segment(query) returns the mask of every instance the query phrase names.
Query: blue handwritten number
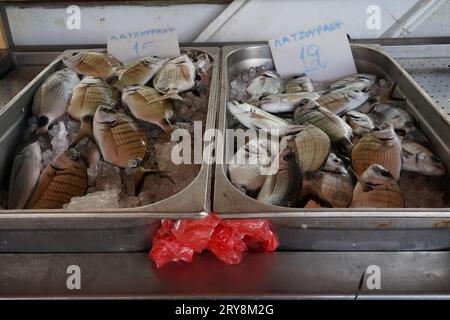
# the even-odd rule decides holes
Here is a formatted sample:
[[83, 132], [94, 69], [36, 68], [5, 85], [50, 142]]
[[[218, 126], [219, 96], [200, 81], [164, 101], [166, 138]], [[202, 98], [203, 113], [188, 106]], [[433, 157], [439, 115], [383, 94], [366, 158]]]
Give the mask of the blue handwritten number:
[[322, 62], [320, 58], [320, 48], [318, 45], [314, 44], [310, 44], [307, 48], [303, 47], [302, 48], [300, 52], [300, 59], [303, 61], [305, 73], [311, 72], [317, 70], [326, 68], [327, 64]]
[[140, 57], [140, 51], [141, 49], [144, 50], [152, 46], [153, 45], [153, 41], [147, 41], [143, 43], [140, 45], [138, 41], [136, 41], [132, 48], [135, 52], [137, 57]]

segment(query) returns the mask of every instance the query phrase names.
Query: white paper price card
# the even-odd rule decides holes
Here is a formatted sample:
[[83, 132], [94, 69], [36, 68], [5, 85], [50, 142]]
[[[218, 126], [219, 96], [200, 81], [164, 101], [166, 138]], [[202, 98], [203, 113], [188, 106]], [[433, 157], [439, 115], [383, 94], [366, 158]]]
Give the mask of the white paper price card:
[[318, 81], [336, 80], [345, 76], [356, 73], [356, 68], [344, 27], [344, 23], [340, 21], [333, 21], [319, 24], [310, 28], [304, 28], [292, 33], [287, 34], [268, 41], [270, 46], [275, 65], [277, 71], [282, 77], [286, 78], [305, 73], [313, 80]]
[[167, 58], [171, 58], [180, 55], [180, 52], [176, 29], [172, 28], [158, 28], [154, 29], [150, 29], [133, 32], [114, 34], [109, 37], [107, 43], [107, 51], [125, 64], [148, 56], [158, 56]]

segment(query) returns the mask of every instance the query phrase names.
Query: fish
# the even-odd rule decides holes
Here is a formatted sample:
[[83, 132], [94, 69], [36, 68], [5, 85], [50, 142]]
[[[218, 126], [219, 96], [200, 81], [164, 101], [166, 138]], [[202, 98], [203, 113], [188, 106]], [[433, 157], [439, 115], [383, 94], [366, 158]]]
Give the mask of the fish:
[[230, 180], [236, 187], [244, 192], [251, 192], [258, 191], [262, 186], [267, 176], [264, 170], [268, 170], [271, 164], [272, 158], [271, 150], [266, 139], [254, 138], [243, 146], [239, 148], [228, 164], [228, 173]]
[[81, 80], [79, 84], [74, 88], [72, 97], [67, 112], [72, 119], [81, 122], [81, 126], [76, 136], [73, 140], [71, 146], [73, 146], [84, 137], [88, 136], [92, 137], [92, 119], [96, 111], [100, 105], [115, 105], [118, 101], [118, 93], [113, 87], [101, 79], [88, 76]]
[[65, 68], [54, 73], [47, 78], [38, 88], [33, 98], [32, 111], [33, 115], [38, 119], [36, 133], [41, 134], [45, 133], [53, 123], [64, 115], [69, 105], [72, 95], [72, 91], [80, 81], [77, 74], [74, 72]]
[[368, 91], [372, 87], [376, 80], [376, 76], [372, 74], [356, 74], [347, 76], [335, 82], [330, 85], [330, 90], [336, 91], [337, 90], [342, 90], [349, 91], [347, 90], [356, 91]]
[[272, 71], [265, 71], [259, 76], [252, 80], [247, 88], [247, 93], [251, 96], [250, 101], [258, 101], [262, 97], [267, 96], [273, 94], [282, 93], [284, 90], [284, 80], [280, 78], [280, 77], [276, 72]]
[[81, 158], [79, 152], [74, 149], [68, 149], [56, 157], [54, 161], [47, 166], [41, 174], [35, 191], [28, 205], [28, 209], [57, 209], [62, 208], [64, 204], [69, 203], [72, 198], [83, 196], [86, 192], [88, 184], [88, 177], [85, 164]]
[[341, 115], [349, 111], [357, 108], [363, 104], [368, 100], [369, 96], [368, 94], [363, 92], [357, 91], [332, 91], [325, 93], [315, 101], [320, 105], [326, 108], [336, 115]]
[[[310, 174], [320, 169], [327, 159], [331, 146], [331, 141], [327, 134], [317, 127], [311, 124], [307, 124], [305, 125], [298, 125], [289, 127], [284, 133], [284, 136], [291, 135], [294, 142], [296, 156], [304, 175]], [[287, 131], [292, 131], [288, 133]]]
[[144, 130], [131, 118], [118, 108], [109, 106], [100, 106], [95, 113], [93, 124], [93, 134], [96, 142], [104, 161], [121, 168], [134, 167], [147, 159], [149, 148], [149, 144]]
[[353, 110], [348, 112], [343, 116], [343, 117], [347, 123], [352, 129], [353, 135], [356, 135], [361, 136], [367, 133], [375, 127], [374, 123], [370, 116], [371, 115], [369, 115], [365, 113]]
[[373, 119], [377, 126], [386, 123], [393, 125], [394, 130], [399, 131], [404, 131], [407, 137], [414, 141], [423, 143], [428, 141], [423, 134], [415, 125], [415, 119], [405, 110], [389, 102], [385, 103], [377, 103], [373, 104], [369, 113]]
[[173, 105], [170, 99], [173, 97], [178, 98], [179, 96], [175, 93], [170, 93], [162, 95], [156, 90], [150, 87], [142, 86], [132, 86], [124, 89], [122, 96], [122, 104], [125, 105], [135, 118], [151, 123], [155, 124], [162, 128], [167, 134], [174, 130], [170, 122], [170, 118], [174, 115]]
[[291, 93], [308, 92], [312, 92], [314, 91], [314, 87], [312, 82], [310, 78], [305, 74], [302, 74], [295, 76], [285, 82], [285, 93]]
[[42, 160], [41, 150], [38, 142], [35, 141], [22, 149], [15, 157], [12, 166], [9, 184], [8, 203], [8, 209], [24, 209], [33, 193], [39, 179], [40, 173], [40, 167]]
[[299, 165], [295, 155], [295, 149], [291, 141], [288, 137], [281, 138], [280, 147], [280, 153], [276, 156], [275, 160], [271, 165], [271, 169], [274, 174], [267, 176], [258, 194], [257, 199], [264, 202], [277, 206], [294, 207], [297, 203], [298, 197], [298, 193], [302, 186], [302, 173], [299, 169]]
[[241, 103], [235, 100], [232, 100], [227, 102], [227, 109], [234, 117], [238, 119], [241, 124], [250, 129], [259, 129], [267, 131], [271, 131], [271, 134], [277, 135], [277, 130], [283, 129], [287, 128], [289, 124], [288, 122], [265, 111], [248, 103]]
[[352, 201], [350, 207], [355, 208], [405, 208], [405, 200], [398, 183], [393, 175], [381, 165], [377, 164], [374, 164], [369, 166], [358, 179], [358, 182], [354, 188]]
[[187, 54], [183, 54], [168, 61], [156, 74], [153, 79], [153, 85], [156, 90], [164, 94], [171, 92], [179, 93], [190, 90], [194, 87], [195, 83], [196, 72], [194, 64], [189, 58]]
[[106, 80], [115, 75], [115, 69], [123, 67], [123, 64], [110, 54], [101, 52], [91, 51], [82, 51], [64, 55], [62, 60], [65, 66], [71, 70], [81, 75], [85, 76], [89, 76], [96, 77]]
[[111, 79], [112, 85], [121, 91], [127, 86], [144, 85], [148, 83], [168, 60], [167, 58], [162, 58], [155, 56], [149, 56], [151, 57], [146, 57], [130, 64], [125, 67], [115, 69], [115, 79]]
[[351, 155], [353, 168], [357, 175], [361, 175], [373, 164], [378, 164], [384, 167], [397, 180], [399, 181], [402, 164], [402, 146], [394, 130], [392, 125], [385, 124], [381, 126], [376, 127], [362, 137], [354, 147]]
[[352, 178], [348, 171], [345, 167], [342, 160], [333, 153], [330, 153], [325, 164], [322, 169], [316, 172], [310, 177], [305, 179], [303, 183], [303, 188], [300, 197], [301, 199], [308, 195], [321, 204], [328, 207], [343, 208], [348, 207], [352, 200], [354, 186]]
[[319, 128], [328, 135], [332, 143], [342, 145], [345, 149], [345, 153], [349, 153], [353, 146], [351, 142], [352, 134], [352, 128], [342, 119], [314, 101], [307, 101], [305, 105], [303, 101], [296, 106], [294, 113], [294, 124], [312, 124]]
[[416, 172], [424, 175], [431, 176], [440, 176], [445, 175], [446, 170], [444, 165], [438, 157], [434, 155], [431, 151], [424, 146], [416, 142], [412, 141], [408, 139], [402, 139], [401, 143], [402, 147], [402, 170]]
[[314, 92], [298, 92], [296, 93], [274, 94], [265, 97], [260, 100], [259, 107], [263, 110], [272, 113], [280, 113], [293, 112], [295, 108], [296, 104], [305, 99], [311, 100], [315, 100], [319, 98], [321, 94]]

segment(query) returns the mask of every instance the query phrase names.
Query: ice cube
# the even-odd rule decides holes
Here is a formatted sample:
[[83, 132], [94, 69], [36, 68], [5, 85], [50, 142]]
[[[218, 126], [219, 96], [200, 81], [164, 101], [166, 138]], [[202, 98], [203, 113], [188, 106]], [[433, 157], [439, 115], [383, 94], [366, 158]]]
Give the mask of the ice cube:
[[96, 186], [98, 190], [111, 190], [113, 189], [118, 190], [122, 190], [122, 180], [120, 174], [120, 170], [119, 168], [108, 163], [103, 161], [99, 163], [96, 182]]
[[105, 209], [110, 209], [119, 208], [119, 190], [109, 190], [107, 191], [100, 191], [93, 193], [88, 194], [82, 197], [76, 197], [72, 198], [70, 203], [63, 207], [70, 210], [82, 210]]
[[42, 154], [42, 160], [41, 167], [41, 171], [45, 169], [50, 163], [52, 163], [54, 156], [53, 157], [53, 152], [50, 150], [45, 150]]

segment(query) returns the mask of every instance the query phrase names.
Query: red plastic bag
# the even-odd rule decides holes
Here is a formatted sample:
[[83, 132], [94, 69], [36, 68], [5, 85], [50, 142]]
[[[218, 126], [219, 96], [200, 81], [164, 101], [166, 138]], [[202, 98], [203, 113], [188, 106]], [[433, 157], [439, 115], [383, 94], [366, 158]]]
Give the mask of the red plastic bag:
[[179, 220], [175, 222], [170, 220], [162, 220], [161, 226], [155, 234], [153, 241], [153, 246], [149, 254], [150, 259], [154, 260], [158, 269], [159, 268], [171, 261], [192, 261], [195, 252], [200, 253], [206, 249], [210, 250], [216, 257], [228, 264], [236, 264], [240, 262], [242, 258], [243, 252], [249, 249], [268, 252], [276, 250], [278, 243], [278, 238], [272, 231], [268, 220], [264, 219], [245, 219], [223, 220], [216, 214], [212, 214], [207, 217], [202, 219]]

